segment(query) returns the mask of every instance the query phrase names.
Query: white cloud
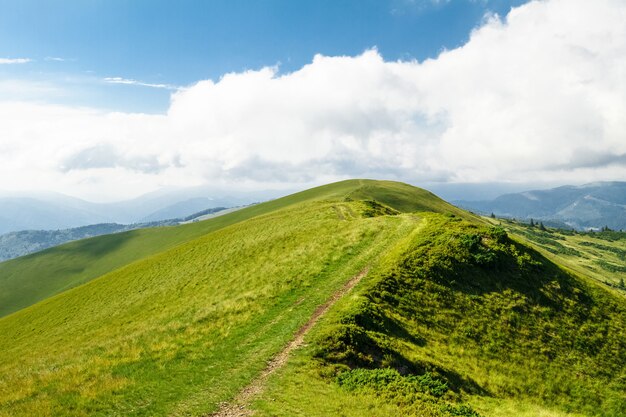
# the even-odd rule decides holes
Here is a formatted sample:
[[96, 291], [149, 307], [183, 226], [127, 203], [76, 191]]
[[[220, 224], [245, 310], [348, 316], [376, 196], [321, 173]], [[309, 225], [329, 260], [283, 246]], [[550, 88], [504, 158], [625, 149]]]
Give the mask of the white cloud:
[[[473, 32], [467, 44], [424, 62], [386, 62], [375, 49], [354, 57], [315, 57], [311, 63], [292, 73], [280, 74], [275, 67], [225, 75], [218, 81], [205, 80], [173, 93], [169, 111], [163, 115], [128, 114], [25, 103], [0, 103], [0, 189], [42, 187], [76, 194], [120, 197], [166, 185], [196, 185], [203, 183], [294, 186], [351, 177], [382, 177], [415, 182], [442, 181], [524, 181], [576, 182], [626, 178], [626, 31], [626, 5], [623, 1], [555, 0], [529, 3], [512, 11], [505, 20], [493, 16]], [[111, 82], [142, 84], [134, 80], [113, 78]]]
[[32, 60], [28, 58], [0, 58], [0, 65], [5, 64], [23, 64], [31, 62]]
[[176, 90], [178, 87], [167, 84], [147, 83], [139, 81], [132, 79], [127, 79], [120, 77], [107, 77], [102, 80], [107, 83], [113, 84], [134, 85], [154, 88], [165, 89]]

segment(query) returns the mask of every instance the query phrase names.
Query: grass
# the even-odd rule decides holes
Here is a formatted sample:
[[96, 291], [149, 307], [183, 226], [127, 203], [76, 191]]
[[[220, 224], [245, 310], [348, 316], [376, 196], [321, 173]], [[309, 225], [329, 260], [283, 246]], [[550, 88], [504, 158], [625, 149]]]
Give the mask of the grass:
[[[360, 180], [348, 180], [308, 190], [204, 221], [173, 227], [150, 228], [80, 240], [6, 262], [0, 263], [0, 317], [7, 315], [136, 261], [143, 259], [242, 221], [296, 204], [308, 201], [333, 200], [342, 200], [350, 193], [355, 200], [372, 199], [384, 191], [387, 195], [383, 199], [388, 205], [401, 211], [414, 211], [421, 209], [432, 211], [457, 211], [459, 210], [425, 191], [405, 184], [386, 181]], [[395, 194], [403, 196], [394, 199]]]
[[[505, 230], [462, 212], [426, 192], [403, 184], [357, 180], [329, 185], [253, 207], [202, 223], [205, 232], [194, 238], [164, 240], [164, 246], [71, 288], [0, 319], [0, 416], [204, 416], [235, 395], [261, 372], [268, 360], [281, 350], [321, 303], [367, 265], [369, 274], [318, 322], [284, 368], [269, 377], [266, 389], [252, 404], [258, 416], [492, 416], [617, 416], [626, 414], [626, 307], [622, 297], [548, 261], [542, 254], [508, 236]], [[107, 252], [113, 261], [123, 244]], [[569, 248], [567, 238], [549, 239]], [[190, 229], [173, 228], [183, 235]]]
[[[281, 347], [319, 304], [382, 250], [387, 241], [416, 221], [409, 217], [362, 218], [349, 221], [338, 220], [335, 210], [337, 203], [313, 203], [287, 209], [243, 222], [114, 272], [0, 320], [0, 352], [0, 415], [119, 415], [132, 416], [181, 415], [211, 411], [219, 402], [228, 398], [262, 368], [267, 359]], [[355, 214], [364, 208], [361, 202], [341, 203]]]
[[[219, 402], [229, 398], [249, 380], [326, 298], [366, 264], [372, 262], [389, 243], [412, 229], [418, 220], [412, 215], [377, 216], [377, 211], [394, 212], [393, 208], [345, 198], [346, 194], [372, 181], [349, 181], [315, 189], [232, 213], [203, 223], [205, 235], [185, 243], [171, 243], [186, 239], [198, 230], [179, 228], [142, 232], [154, 238], [155, 246], [142, 251], [159, 253], [129, 263], [140, 255], [127, 253], [129, 244], [140, 246], [148, 237], [118, 237], [123, 243], [97, 238], [58, 248], [56, 252], [77, 258], [50, 258], [51, 264], [87, 265], [88, 258], [109, 256], [112, 261], [121, 263], [117, 256], [127, 256], [126, 265], [0, 319], [0, 376], [0, 415], [183, 415], [211, 411]], [[159, 251], [155, 243], [175, 230], [181, 239], [166, 239]], [[403, 184], [394, 184], [396, 188], [418, 190]], [[452, 208], [429, 196], [441, 207]]]
[[508, 417], [512, 416], [521, 417], [583, 417], [583, 414], [568, 412], [529, 402], [522, 401], [518, 399], [512, 400], [491, 398], [487, 397], [476, 397], [472, 399], [472, 404], [475, 408], [480, 409], [483, 414], [493, 417]]
[[[534, 251], [512, 240], [500, 229], [489, 228], [446, 216], [426, 214], [423, 227], [395, 245], [374, 269], [352, 297], [344, 299], [335, 311], [324, 319], [310, 337], [308, 347], [299, 352], [283, 372], [270, 381], [268, 389], [254, 404], [260, 416], [354, 416], [365, 415], [388, 416], [478, 416], [530, 415], [561, 416], [626, 416], [626, 341], [626, 309], [622, 300], [583, 279], [564, 271]], [[423, 377], [439, 391], [433, 392], [415, 384]], [[442, 383], [448, 388], [441, 393]]]
[[562, 265], [583, 276], [590, 278], [595, 282], [604, 284], [619, 291], [620, 282], [623, 282], [626, 269], [626, 232], [607, 231], [603, 232], [580, 232], [550, 228], [544, 231], [540, 230], [536, 227], [530, 227], [526, 224], [504, 219], [485, 219], [493, 224], [501, 224], [505, 229], [525, 242], [532, 245], [548, 258]]

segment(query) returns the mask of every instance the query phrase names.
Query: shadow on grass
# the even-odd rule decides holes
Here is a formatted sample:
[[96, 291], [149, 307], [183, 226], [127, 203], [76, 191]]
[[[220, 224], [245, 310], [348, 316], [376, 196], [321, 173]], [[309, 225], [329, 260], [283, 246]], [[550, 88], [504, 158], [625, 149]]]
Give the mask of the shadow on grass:
[[65, 245], [59, 246], [49, 249], [49, 253], [70, 254], [77, 256], [93, 258], [98, 258], [115, 251], [129, 241], [135, 238], [139, 231], [127, 231], [129, 232], [117, 233], [109, 235], [104, 235], [75, 242]]

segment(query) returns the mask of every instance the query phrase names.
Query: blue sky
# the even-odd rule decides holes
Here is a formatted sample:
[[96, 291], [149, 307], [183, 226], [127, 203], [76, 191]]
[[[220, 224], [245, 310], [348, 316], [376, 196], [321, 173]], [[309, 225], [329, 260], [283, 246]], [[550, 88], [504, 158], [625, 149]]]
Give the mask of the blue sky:
[[[28, 63], [0, 66], [0, 78], [26, 80], [49, 88], [13, 92], [16, 97], [124, 111], [163, 112], [168, 108], [171, 87], [185, 86], [204, 79], [217, 79], [225, 73], [278, 65], [281, 72], [292, 72], [310, 61], [315, 54], [355, 56], [374, 46], [387, 61], [434, 58], [444, 49], [453, 49], [467, 42], [471, 30], [479, 25], [487, 13], [507, 14], [511, 7], [525, 2], [520, 0], [351, 0], [292, 1], [288, 0], [188, 0], [174, 1], [152, 0], [0, 0], [0, 59], [30, 59]], [[132, 80], [153, 86], [110, 83], [116, 79]]]
[[240, 1], [0, 0], [0, 191], [49, 190], [96, 200], [124, 199], [165, 187], [217, 185], [230, 189], [296, 189], [348, 178], [376, 178], [398, 180], [434, 189], [462, 184], [501, 184], [502, 189], [626, 179], [626, 2], [611, 0], [545, 0], [528, 2], [497, 0], [396, 0]]

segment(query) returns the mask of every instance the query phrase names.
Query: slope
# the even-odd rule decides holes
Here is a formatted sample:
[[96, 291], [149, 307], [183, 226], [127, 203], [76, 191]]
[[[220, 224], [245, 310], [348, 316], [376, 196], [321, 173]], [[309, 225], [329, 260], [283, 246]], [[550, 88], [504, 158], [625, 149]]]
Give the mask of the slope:
[[295, 205], [233, 225], [126, 267], [15, 313], [0, 320], [0, 376], [0, 415], [174, 415], [209, 411], [222, 401], [232, 396], [286, 342], [297, 327], [304, 323], [313, 310], [348, 279], [377, 257], [387, 244], [411, 229], [418, 220], [414, 215], [369, 217], [373, 205], [362, 202], [330, 202], [320, 201]]
[[381, 201], [401, 211], [428, 210], [461, 213], [459, 210], [428, 192], [405, 184], [386, 181], [360, 180], [348, 180], [311, 189], [204, 221], [180, 226], [138, 230], [77, 241], [0, 264], [0, 317], [11, 313], [133, 262], [174, 247], [230, 225], [298, 203], [331, 199], [340, 200], [351, 194], [354, 199], [373, 199], [381, 193]]
[[[160, 230], [135, 231], [139, 235], [121, 234], [75, 242], [27, 259], [36, 279], [36, 271], [46, 271], [45, 266], [31, 260], [48, 262], [48, 266], [81, 266], [95, 277], [99, 272], [90, 261], [104, 270], [105, 260], [126, 266], [0, 320], [0, 353], [0, 409], [6, 414], [76, 414], [108, 411], [128, 415], [169, 415], [173, 409], [208, 409], [233, 393], [233, 389], [261, 367], [265, 359], [288, 339], [291, 331], [304, 321], [312, 309], [380, 252], [390, 242], [414, 227], [415, 215], [381, 216], [398, 211], [369, 199], [376, 187], [406, 190], [413, 203], [397, 201], [395, 205], [456, 209], [433, 196], [405, 184], [359, 180], [332, 184], [252, 207], [199, 224]], [[207, 394], [202, 389], [213, 381], [223, 381], [224, 374], [233, 376]], [[365, 186], [370, 188], [361, 192], [367, 202], [345, 197]], [[146, 396], [157, 398], [149, 406], [137, 404]], [[141, 260], [131, 261], [148, 252], [161, 252]], [[205, 235], [184, 243], [195, 233]], [[57, 276], [63, 277], [63, 268], [57, 269]]]
[[285, 369], [268, 381], [268, 389], [252, 403], [257, 416], [421, 416], [626, 416], [626, 307], [623, 300], [556, 266], [536, 252], [510, 239], [502, 229], [480, 226], [456, 218], [424, 213], [422, 227], [398, 242], [365, 278], [357, 294], [340, 301], [337, 309], [314, 329], [306, 348], [299, 351]]
[[391, 182], [351, 181], [314, 189], [255, 207], [264, 213], [231, 224], [121, 268], [0, 319], [0, 416], [74, 416], [93, 415], [156, 416], [209, 415], [251, 383], [326, 303], [364, 269], [370, 272], [320, 319], [286, 364], [263, 380], [249, 406], [260, 416], [481, 416], [624, 416], [626, 384], [626, 307], [623, 299], [553, 264], [538, 253], [509, 238], [506, 233], [453, 208], [423, 190]]
[[[204, 218], [217, 217], [217, 213], [225, 214], [226, 207], [216, 207], [199, 211], [183, 218], [172, 218], [168, 220], [153, 221], [148, 223], [140, 223], [126, 224], [110, 223], [94, 224], [75, 228], [51, 230], [24, 230], [0, 235], [0, 262], [37, 252], [72, 241], [109, 234], [118, 233], [138, 229], [169, 226], [199, 221]], [[230, 208], [228, 212], [240, 209], [240, 207]]]
[[624, 282], [626, 267], [626, 232], [609, 231], [593, 232], [580, 232], [560, 229], [533, 227], [528, 224], [507, 219], [484, 219], [494, 224], [499, 224], [509, 232], [535, 248], [548, 258], [561, 265], [593, 280], [611, 287], [626, 290]]

